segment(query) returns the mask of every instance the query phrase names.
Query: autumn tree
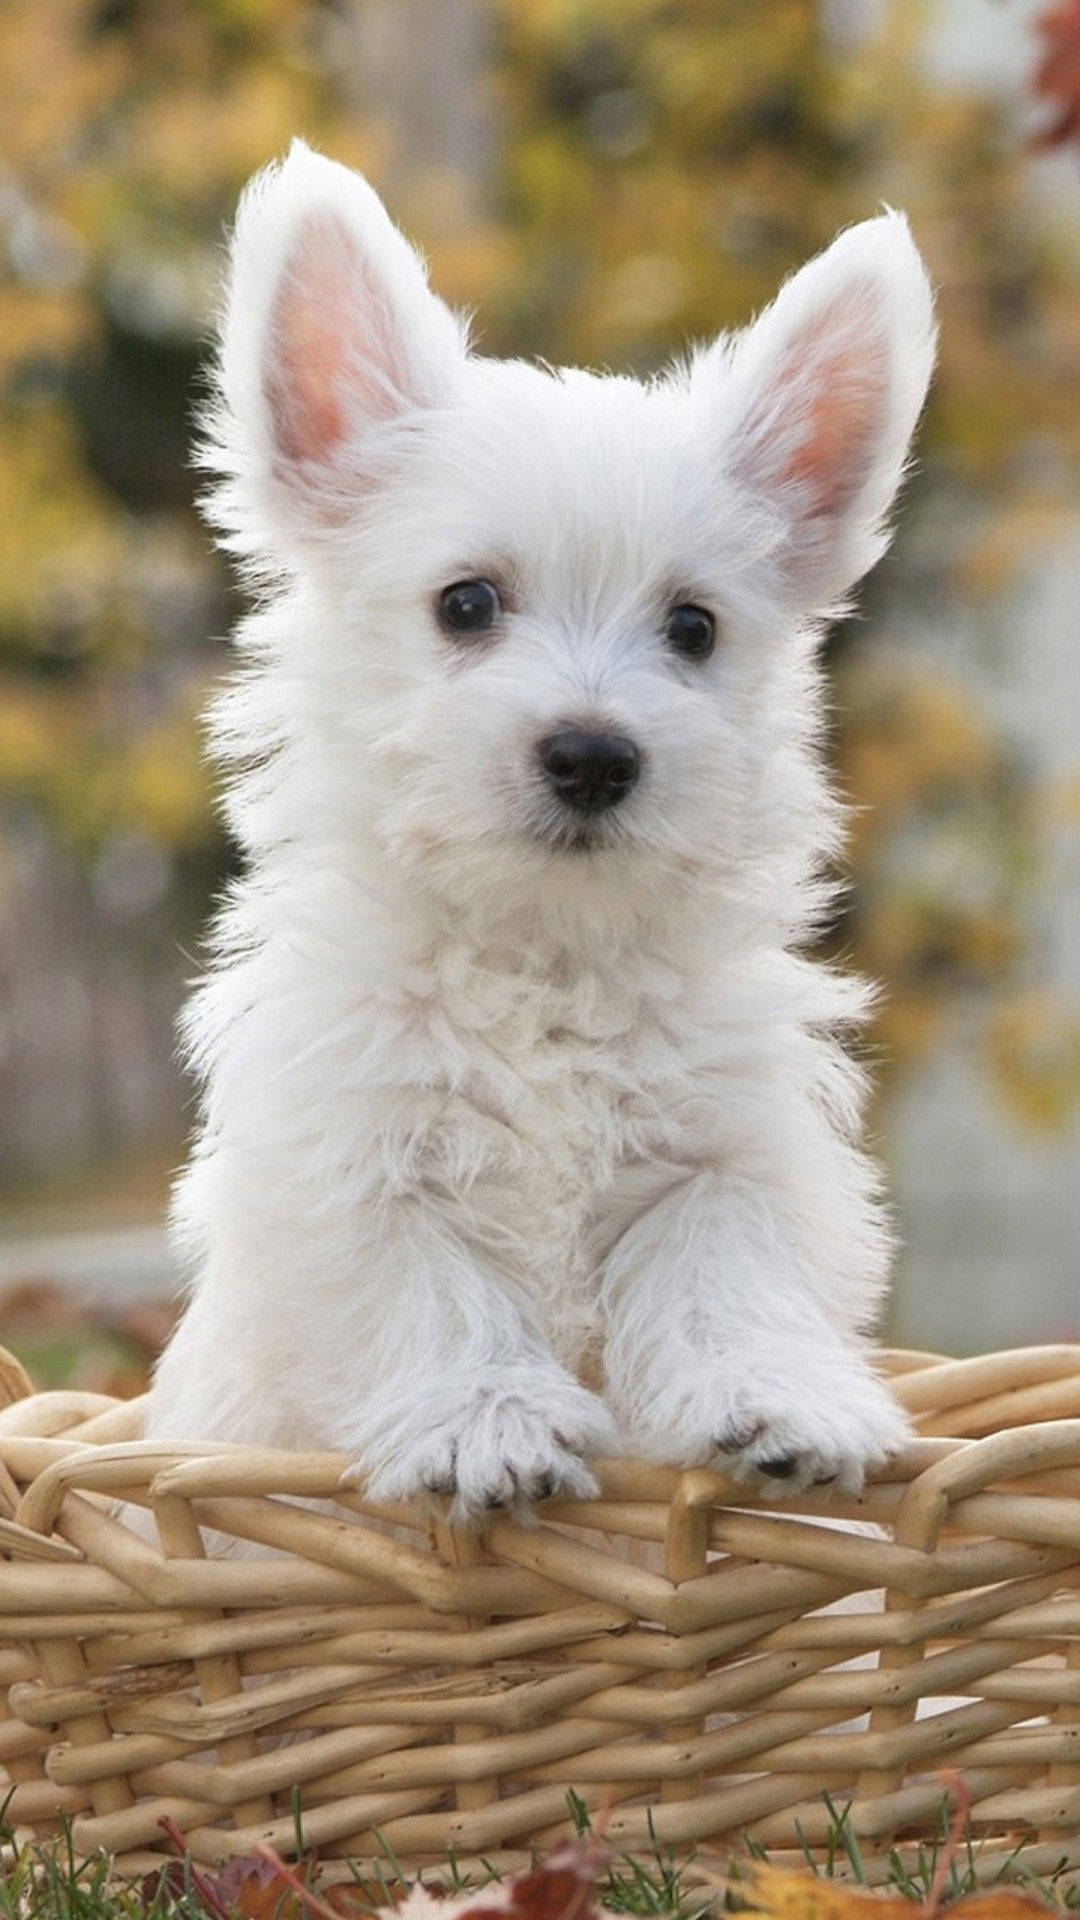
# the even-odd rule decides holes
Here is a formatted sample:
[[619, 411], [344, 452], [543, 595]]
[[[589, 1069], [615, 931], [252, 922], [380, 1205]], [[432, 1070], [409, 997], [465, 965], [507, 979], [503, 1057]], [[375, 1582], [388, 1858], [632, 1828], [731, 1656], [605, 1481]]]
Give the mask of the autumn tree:
[[[429, 254], [441, 290], [477, 313], [484, 348], [651, 371], [692, 336], [743, 323], [793, 266], [884, 199], [907, 208], [940, 290], [941, 365], [897, 552], [869, 585], [866, 619], [833, 636], [839, 774], [855, 802], [854, 886], [831, 937], [888, 986], [879, 1037], [898, 1059], [933, 1043], [940, 1008], [962, 983], [1006, 995], [1024, 944], [1023, 882], [1035, 856], [1040, 798], [998, 731], [959, 687], [871, 644], [900, 608], [933, 602], [944, 619], [988, 603], [1060, 530], [1076, 468], [1080, 324], [1066, 250], [1034, 206], [1022, 135], [999, 103], [927, 83], [921, 8], [898, 0], [880, 10], [784, 0], [340, 0], [8, 0], [0, 15], [0, 913], [7, 921], [8, 1053], [0, 1047], [0, 1107], [14, 1112], [35, 1068], [25, 1055], [27, 984], [36, 978], [23, 869], [47, 870], [67, 917], [42, 923], [96, 981], [118, 955], [111, 1034], [137, 959], [158, 969], [146, 1014], [162, 1062], [187, 947], [225, 860], [195, 722], [236, 601], [194, 517], [187, 451], [219, 270], [221, 233], [244, 179], [299, 132], [372, 175]], [[1056, 9], [1066, 31], [1045, 42], [1042, 82], [1070, 138], [1072, 0]], [[992, 1057], [1023, 1062], [1026, 1028], [1006, 996], [992, 1007]], [[139, 1132], [124, 1105], [85, 1124], [99, 1148]], [[107, 1078], [111, 1055], [99, 1012], [86, 1026]], [[169, 1079], [165, 1105], [177, 1124], [178, 1084]]]

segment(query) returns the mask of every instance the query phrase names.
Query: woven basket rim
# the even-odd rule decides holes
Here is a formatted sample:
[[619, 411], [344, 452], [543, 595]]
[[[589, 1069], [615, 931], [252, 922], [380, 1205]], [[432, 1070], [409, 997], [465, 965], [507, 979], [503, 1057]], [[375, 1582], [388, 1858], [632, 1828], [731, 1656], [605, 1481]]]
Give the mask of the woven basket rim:
[[[913, 1848], [937, 1830], [943, 1792], [935, 1770], [946, 1757], [966, 1778], [987, 1862], [1029, 1836], [1028, 1866], [1051, 1850], [1080, 1866], [1080, 1422], [1080, 1346], [1060, 1343], [958, 1359], [893, 1348], [879, 1360], [918, 1435], [855, 1499], [819, 1490], [778, 1506], [720, 1473], [620, 1458], [597, 1461], [598, 1498], [542, 1502], [532, 1526], [498, 1514], [473, 1531], [453, 1527], [439, 1505], [377, 1504], [339, 1486], [344, 1455], [213, 1443], [166, 1444], [138, 1439], [144, 1403], [70, 1390], [39, 1395], [0, 1351], [0, 1660], [11, 1716], [0, 1724], [0, 1758], [19, 1821], [42, 1833], [70, 1817], [78, 1847], [105, 1846], [129, 1874], [165, 1858], [164, 1808], [198, 1860], [221, 1860], [265, 1837], [288, 1853], [296, 1837], [291, 1785], [300, 1787], [308, 1838], [328, 1857], [374, 1858], [379, 1830], [403, 1861], [423, 1865], [455, 1855], [520, 1863], [568, 1830], [567, 1789], [607, 1815], [611, 1844], [708, 1847], [723, 1856], [748, 1829], [777, 1852], [825, 1843], [824, 1789], [852, 1798], [851, 1820], [873, 1878], [894, 1846]], [[151, 1516], [150, 1537], [129, 1524], [138, 1507]], [[207, 1552], [227, 1536], [244, 1554]], [[296, 1503], [333, 1500], [332, 1513]]]

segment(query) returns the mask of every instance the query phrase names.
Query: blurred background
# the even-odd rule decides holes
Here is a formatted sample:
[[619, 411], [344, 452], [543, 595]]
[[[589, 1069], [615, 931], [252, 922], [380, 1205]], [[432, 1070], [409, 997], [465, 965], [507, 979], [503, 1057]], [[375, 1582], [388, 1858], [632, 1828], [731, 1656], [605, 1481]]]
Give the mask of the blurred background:
[[692, 336], [744, 323], [792, 267], [883, 200], [907, 209], [940, 291], [942, 362], [895, 548], [829, 646], [837, 775], [853, 803], [853, 884], [829, 942], [884, 984], [872, 1045], [880, 1088], [874, 1119], [906, 1242], [889, 1332], [898, 1341], [961, 1352], [1028, 1340], [1080, 1339], [1080, 0], [386, 0], [5, 0], [0, 12], [0, 1338], [26, 1356], [39, 1378], [128, 1390], [167, 1328], [172, 1277], [160, 1222], [192, 1109], [173, 1057], [173, 1017], [229, 859], [199, 747], [198, 716], [239, 600], [195, 515], [188, 449], [225, 228], [244, 179], [298, 133], [369, 174], [431, 261], [440, 291], [477, 311], [485, 350], [649, 370]]

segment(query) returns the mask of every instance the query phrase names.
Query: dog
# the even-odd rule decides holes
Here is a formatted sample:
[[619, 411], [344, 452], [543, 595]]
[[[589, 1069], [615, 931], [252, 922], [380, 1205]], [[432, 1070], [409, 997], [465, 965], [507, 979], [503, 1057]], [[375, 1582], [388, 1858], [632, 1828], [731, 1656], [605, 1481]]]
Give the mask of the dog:
[[870, 1004], [865, 986], [806, 952], [829, 909], [843, 821], [822, 761], [821, 632], [880, 554], [934, 359], [932, 292], [904, 218], [891, 210], [841, 233], [744, 332], [714, 340], [649, 381], [481, 357], [363, 178], [300, 145], [248, 185], [237, 216], [203, 462], [213, 475], [209, 512], [256, 596], [236, 635], [242, 665], [213, 709], [211, 738], [243, 867], [215, 921], [212, 964], [182, 1018], [185, 1054], [202, 1087], [197, 1138], [175, 1194], [174, 1230], [193, 1290], [151, 1390], [148, 1437], [339, 1449], [373, 1501], [447, 1495], [454, 1518], [596, 1490], [588, 1457], [623, 1450], [682, 1465], [711, 1463], [776, 1493], [832, 1482], [851, 1492], [906, 1439], [905, 1420], [875, 1370], [868, 1340], [891, 1264], [891, 1230], [876, 1168], [860, 1147], [865, 1075], [848, 1048]]

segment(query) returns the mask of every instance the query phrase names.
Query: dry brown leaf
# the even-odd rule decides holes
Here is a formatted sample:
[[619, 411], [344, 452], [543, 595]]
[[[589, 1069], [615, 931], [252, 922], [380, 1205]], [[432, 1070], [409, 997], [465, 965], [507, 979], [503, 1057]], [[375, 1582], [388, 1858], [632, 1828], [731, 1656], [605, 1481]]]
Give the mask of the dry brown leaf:
[[946, 1911], [957, 1920], [1044, 1920], [1047, 1913], [1053, 1909], [1036, 1896], [1013, 1889], [1000, 1888], [993, 1891], [967, 1896], [948, 1904]]
[[357, 1876], [347, 1880], [322, 1886], [320, 1892], [322, 1901], [344, 1920], [363, 1920], [383, 1909], [402, 1906], [409, 1892], [408, 1885], [400, 1881], [390, 1885], [373, 1879]]
[[913, 1920], [912, 1902], [899, 1896], [886, 1896], [858, 1886], [829, 1878], [820, 1878], [800, 1870], [780, 1868], [758, 1862], [751, 1871], [745, 1886], [740, 1880], [739, 1891], [751, 1913], [763, 1916], [763, 1920], [866, 1920], [867, 1905], [872, 1903], [874, 1914], [882, 1920]]
[[262, 1854], [236, 1857], [226, 1864], [217, 1879], [217, 1890], [227, 1908], [240, 1920], [300, 1920], [304, 1910], [304, 1898], [291, 1886], [285, 1883], [275, 1863]]
[[947, 1914], [949, 1920], [1044, 1920], [1050, 1909], [1036, 1897], [1008, 1888], [966, 1896], [948, 1903], [943, 1898], [945, 1884], [967, 1827], [971, 1806], [971, 1791], [963, 1774], [945, 1768], [937, 1776], [953, 1805], [947, 1838], [936, 1861], [932, 1882], [925, 1902], [916, 1906], [908, 1899], [797, 1870], [781, 1869], [760, 1861], [749, 1871], [744, 1896], [748, 1910], [766, 1920], [943, 1920]]
[[541, 1865], [528, 1873], [493, 1882], [477, 1891], [441, 1898], [420, 1885], [413, 1887], [399, 1909], [401, 1920], [484, 1920], [491, 1914], [510, 1916], [510, 1920], [601, 1920], [592, 1900], [594, 1886], [607, 1858], [603, 1848], [581, 1841], [568, 1843], [552, 1852]]
[[739, 1890], [752, 1914], [767, 1920], [930, 1920], [938, 1914], [951, 1920], [1044, 1920], [1049, 1907], [1031, 1894], [1007, 1888], [966, 1896], [951, 1902], [918, 1906], [906, 1898], [796, 1870], [775, 1867], [757, 1863]]
[[165, 1817], [159, 1823], [181, 1856], [143, 1878], [140, 1891], [143, 1913], [152, 1909], [163, 1888], [176, 1899], [184, 1898], [189, 1907], [197, 1903], [211, 1920], [300, 1920], [309, 1899], [299, 1880], [268, 1848], [230, 1859], [219, 1871], [199, 1866], [190, 1858], [183, 1835], [173, 1821]]

